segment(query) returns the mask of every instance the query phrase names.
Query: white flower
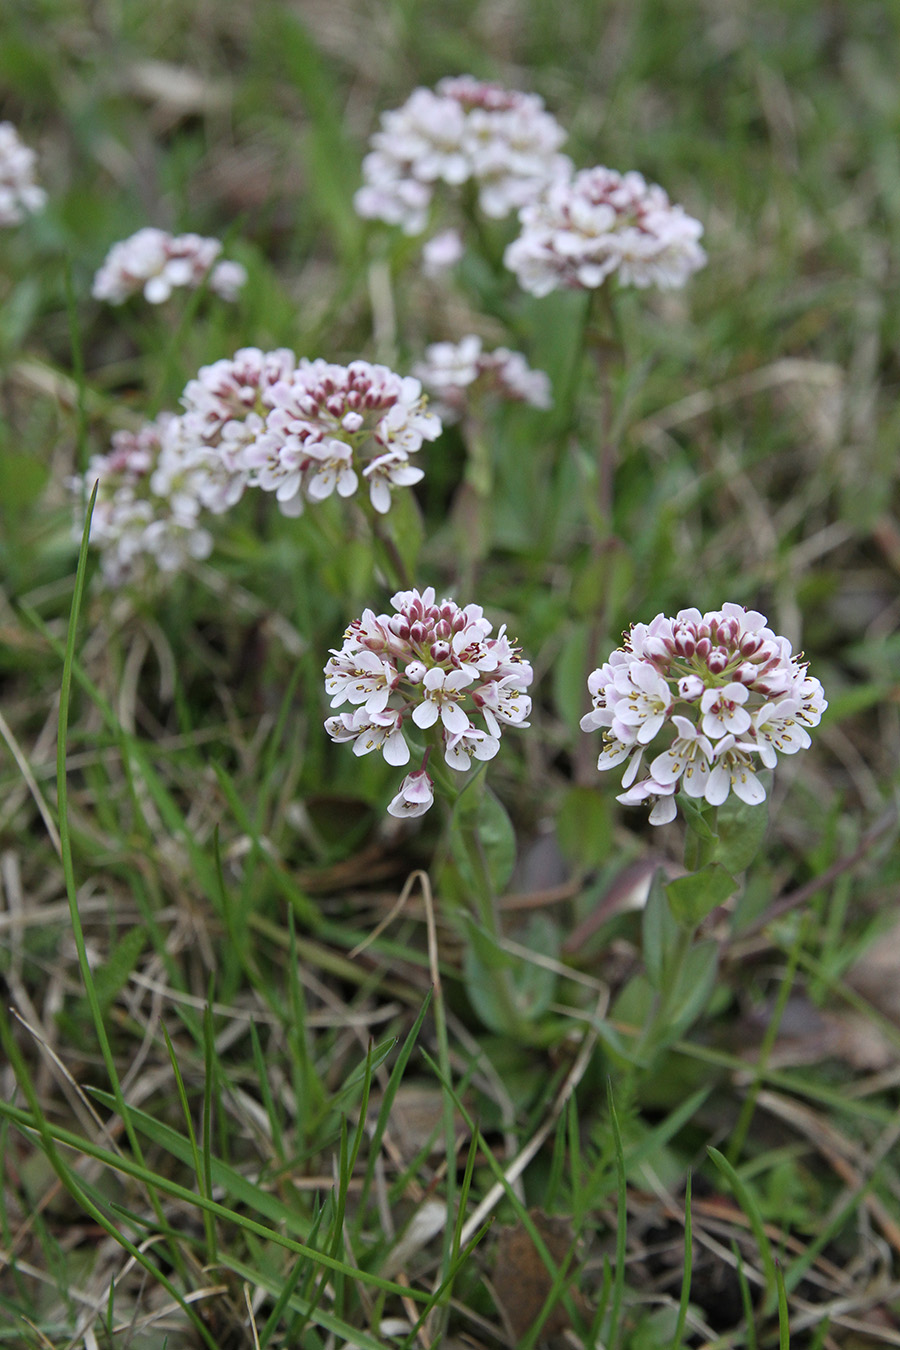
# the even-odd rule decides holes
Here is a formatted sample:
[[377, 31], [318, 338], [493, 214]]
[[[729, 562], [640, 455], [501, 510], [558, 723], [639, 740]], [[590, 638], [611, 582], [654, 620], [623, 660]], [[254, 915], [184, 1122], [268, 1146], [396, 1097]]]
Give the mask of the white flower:
[[463, 242], [459, 231], [455, 229], [447, 229], [438, 233], [425, 243], [422, 252], [422, 268], [425, 275], [432, 278], [440, 277], [458, 263], [464, 254]]
[[443, 342], [430, 345], [425, 352], [425, 359], [414, 367], [414, 372], [424, 386], [436, 396], [443, 421], [456, 420], [475, 398], [487, 393], [508, 401], [523, 402], [542, 410], [552, 406], [551, 385], [545, 372], [531, 369], [522, 354], [500, 347], [491, 352], [483, 352], [481, 338], [470, 334], [457, 343]]
[[521, 233], [506, 250], [505, 265], [516, 273], [520, 286], [539, 297], [559, 288], [596, 289], [612, 272], [618, 272], [620, 283], [642, 287], [654, 285], [667, 289], [683, 286], [691, 274], [706, 263], [706, 256], [698, 241], [703, 231], [700, 223], [672, 204], [661, 187], [647, 184], [638, 172], [622, 174], [601, 166], [549, 182], [541, 196], [520, 210]]
[[688, 796], [696, 798], [704, 796], [713, 752], [711, 744], [707, 737], [699, 733], [695, 725], [683, 716], [677, 715], [671, 719], [678, 733], [671, 746], [650, 763], [650, 775], [656, 782], [675, 785], [683, 777], [681, 785]]
[[331, 697], [331, 707], [338, 707], [346, 701], [355, 704], [363, 704], [369, 713], [381, 712], [386, 707], [392, 690], [398, 681], [397, 671], [391, 663], [368, 649], [362, 648], [352, 652], [334, 651], [325, 668], [326, 690]]
[[416, 725], [423, 729], [430, 727], [440, 718], [445, 728], [452, 734], [463, 732], [469, 728], [468, 716], [459, 705], [462, 690], [472, 683], [472, 676], [462, 669], [454, 669], [448, 672], [435, 667], [427, 671], [422, 681], [425, 700], [414, 709], [412, 717]]
[[677, 806], [674, 798], [675, 784], [658, 782], [648, 777], [616, 797], [618, 801], [626, 805], [637, 805], [652, 799], [654, 805], [649, 817], [649, 822], [654, 825], [661, 825], [671, 822], [677, 814]]
[[704, 796], [711, 805], [720, 805], [732, 790], [741, 800], [750, 805], [760, 804], [766, 797], [765, 789], [757, 778], [750, 754], [755, 748], [752, 744], [736, 742], [734, 735], [728, 735], [717, 744], [714, 753], [714, 763], [705, 788]]
[[[177, 287], [197, 288], [205, 280], [222, 249], [220, 241], [190, 233], [176, 236], [155, 227], [145, 227], [127, 239], [113, 245], [94, 279], [92, 291], [93, 297], [118, 306], [140, 290], [151, 304], [164, 303]], [[233, 299], [245, 279], [244, 269], [236, 263], [220, 263], [210, 278], [211, 287], [227, 299]]]
[[[435, 91], [418, 87], [401, 108], [382, 114], [380, 129], [371, 137], [372, 150], [363, 161], [364, 186], [355, 194], [355, 209], [362, 216], [401, 226], [407, 234], [418, 234], [425, 228], [435, 187], [439, 182], [456, 189], [468, 180], [477, 183], [479, 204], [486, 215], [500, 219], [534, 198], [547, 181], [570, 169], [570, 162], [558, 151], [566, 135], [539, 98], [465, 76], [441, 79]], [[445, 255], [452, 252], [450, 244], [443, 244]]]
[[35, 181], [36, 154], [32, 149], [23, 144], [14, 125], [6, 120], [0, 123], [0, 227], [18, 225], [28, 216], [42, 211], [46, 201], [46, 193]]
[[786, 698], [777, 703], [769, 702], [754, 712], [752, 722], [752, 737], [763, 764], [773, 769], [777, 763], [777, 752], [790, 755], [809, 747], [811, 739], [799, 720], [801, 705], [797, 699]]
[[489, 761], [499, 752], [500, 739], [472, 726], [468, 726], [464, 731], [453, 733], [444, 732], [445, 758], [447, 765], [457, 771], [462, 772], [470, 769], [472, 758], [482, 761]]
[[431, 808], [434, 799], [433, 783], [429, 775], [423, 769], [407, 775], [401, 784], [400, 790], [387, 807], [388, 813], [399, 818], [421, 816]]
[[621, 737], [623, 729], [626, 737], [633, 728], [638, 743], [645, 745], [651, 741], [663, 725], [673, 702], [671, 690], [666, 680], [648, 663], [638, 662], [627, 670], [618, 673], [614, 681], [616, 700], [613, 706], [613, 731]]
[[210, 289], [221, 298], [230, 302], [235, 301], [240, 291], [247, 282], [247, 272], [243, 265], [231, 260], [223, 260], [215, 265], [210, 276]]
[[264, 432], [242, 454], [252, 485], [274, 492], [281, 507], [288, 503], [299, 514], [305, 498], [318, 502], [336, 490], [341, 497], [355, 493], [361, 476], [366, 480], [374, 509], [383, 514], [390, 509], [392, 489], [414, 485], [424, 474], [408, 458], [441, 433], [441, 420], [428, 408], [418, 379], [399, 376], [386, 367], [358, 360], [345, 367], [319, 360], [304, 360], [260, 390], [259, 397], [267, 410]]
[[[816, 725], [827, 705], [819, 680], [809, 676], [805, 663], [795, 659], [789, 642], [768, 629], [764, 615], [730, 602], [704, 614], [694, 608], [682, 610], [672, 619], [660, 614], [648, 624], [633, 624], [622, 645], [587, 680], [593, 708], [581, 718], [582, 730], [603, 732], [598, 768], [604, 771], [628, 761], [621, 786], [628, 790], [618, 798], [626, 804], [655, 800], [651, 823], [663, 823], [675, 814], [674, 792], [679, 788], [691, 797], [719, 806], [732, 791], [749, 805], [761, 803], [767, 794], [756, 773], [755, 756], [768, 768], [776, 767], [778, 753], [793, 754], [811, 744], [806, 728]], [[637, 782], [644, 750], [659, 736], [668, 738], [649, 764], [648, 776]]]
[[107, 587], [152, 586], [184, 568], [190, 560], [209, 557], [213, 538], [199, 522], [201, 504], [198, 489], [205, 476], [203, 468], [183, 440], [181, 419], [165, 413], [136, 432], [119, 431], [112, 436], [112, 447], [108, 455], [92, 457], [85, 475], [72, 478], [68, 484], [77, 501], [73, 535], [80, 541], [83, 528], [83, 508], [94, 482], [100, 480], [91, 525], [90, 543], [101, 552], [101, 574]]
[[386, 762], [394, 766], [401, 766], [409, 762], [410, 752], [401, 730], [402, 716], [389, 708], [379, 713], [371, 713], [364, 707], [358, 707], [354, 713], [342, 713], [326, 721], [325, 727], [334, 742], [352, 741], [354, 755], [363, 756], [376, 749], [381, 749]]
[[[416, 728], [442, 743], [446, 764], [458, 771], [468, 770], [472, 761], [492, 759], [500, 747], [501, 724], [525, 726], [531, 700], [524, 692], [532, 681], [532, 668], [502, 630], [491, 638], [492, 626], [477, 604], [462, 608], [449, 598], [436, 603], [434, 589], [398, 591], [392, 598], [393, 614], [378, 615], [368, 609], [346, 629], [342, 648], [333, 650], [325, 667], [325, 684], [333, 708], [347, 702], [361, 706], [328, 719], [325, 725], [334, 742], [352, 742], [357, 755], [380, 747], [390, 763], [407, 763], [410, 754], [401, 730], [408, 716]], [[402, 788], [391, 814], [410, 814], [401, 804], [408, 800]]]
[[717, 739], [730, 733], [738, 737], [750, 728], [751, 722], [750, 714], [744, 706], [749, 698], [749, 690], [743, 684], [730, 683], [722, 688], [706, 689], [701, 698], [702, 728], [705, 735], [713, 739]]

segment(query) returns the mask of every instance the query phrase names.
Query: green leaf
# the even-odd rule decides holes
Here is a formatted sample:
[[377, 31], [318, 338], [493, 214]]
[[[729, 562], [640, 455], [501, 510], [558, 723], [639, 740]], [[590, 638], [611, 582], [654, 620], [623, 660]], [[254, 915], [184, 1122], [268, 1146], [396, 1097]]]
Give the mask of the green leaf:
[[693, 928], [700, 922], [718, 905], [724, 903], [738, 888], [737, 880], [719, 863], [714, 862], [689, 875], [670, 882], [665, 888], [674, 917], [686, 928]]
[[681, 792], [678, 799], [684, 816], [690, 830], [701, 840], [708, 843], [716, 839], [716, 833], [711, 829], [706, 817], [709, 808], [705, 802], [689, 797]]
[[654, 988], [661, 989], [663, 985], [666, 955], [673, 950], [679, 934], [679, 929], [667, 897], [662, 868], [658, 869], [654, 876], [642, 917], [642, 940], [644, 960], [647, 977]]
[[129, 930], [118, 944], [113, 948], [107, 961], [95, 972], [94, 981], [100, 1008], [105, 1014], [128, 979], [141, 954], [146, 941], [147, 933], [143, 928], [135, 927]]
[[279, 60], [300, 93], [308, 119], [301, 140], [310, 182], [315, 183], [314, 204], [330, 228], [332, 236], [346, 260], [355, 260], [361, 253], [364, 225], [352, 207], [353, 192], [360, 184], [359, 153], [347, 137], [345, 112], [338, 85], [326, 61], [299, 17], [275, 6], [268, 14], [266, 35], [270, 40], [272, 58]]
[[36, 501], [44, 491], [49, 477], [48, 467], [35, 456], [26, 452], [9, 450], [4, 447], [0, 456], [0, 496], [5, 514], [9, 516]]
[[473, 784], [471, 789], [462, 793], [455, 804], [451, 821], [449, 836], [452, 855], [462, 879], [473, 893], [480, 893], [479, 879], [474, 875], [470, 848], [479, 847], [494, 894], [501, 893], [509, 881], [515, 863], [516, 849], [515, 834], [509, 817], [501, 802], [485, 785]]
[[584, 869], [596, 867], [608, 859], [612, 851], [612, 821], [608, 798], [593, 788], [573, 786], [566, 792], [557, 819], [557, 836], [560, 847], [566, 857]]
[[[470, 915], [467, 930], [468, 940], [463, 960], [463, 972], [466, 989], [474, 1010], [485, 1025], [497, 1034], [510, 1035], [510, 1015], [498, 992], [497, 969], [504, 968], [509, 972], [509, 984], [517, 1013], [529, 1022], [544, 1014], [552, 1002], [556, 991], [557, 974], [542, 965], [504, 950]], [[524, 932], [517, 935], [519, 944], [545, 956], [555, 957], [559, 950], [559, 934], [556, 924], [547, 915], [534, 915]]]
[[670, 1004], [670, 1012], [666, 1043], [670, 1043], [683, 1035], [693, 1023], [704, 1011], [715, 986], [718, 964], [718, 944], [710, 938], [692, 946], [685, 957], [678, 974]]
[[744, 871], [751, 863], [760, 849], [768, 824], [768, 801], [755, 805], [749, 805], [732, 794], [719, 809], [717, 825], [718, 843], [716, 850], [716, 859], [729, 872], [735, 874]]
[[[588, 659], [589, 625], [583, 622], [571, 626], [563, 642], [553, 666], [553, 687], [554, 701], [561, 717], [574, 734], [582, 717], [590, 708], [590, 699], [586, 683]], [[600, 741], [598, 735], [596, 743], [599, 753]]]

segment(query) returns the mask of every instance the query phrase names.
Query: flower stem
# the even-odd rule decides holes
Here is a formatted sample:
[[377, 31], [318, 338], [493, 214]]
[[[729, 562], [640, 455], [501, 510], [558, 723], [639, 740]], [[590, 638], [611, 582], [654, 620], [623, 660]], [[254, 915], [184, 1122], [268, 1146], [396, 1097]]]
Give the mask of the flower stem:
[[457, 789], [439, 754], [435, 754], [432, 763], [433, 782], [450, 811], [449, 829], [458, 844], [457, 859], [463, 854], [463, 866], [454, 860], [452, 848], [448, 850], [448, 863], [455, 867], [461, 890], [470, 901], [471, 910], [497, 956], [498, 963], [490, 968], [491, 988], [498, 1014], [503, 1023], [505, 1032], [520, 1041], [531, 1042], [535, 1040], [534, 1030], [518, 1005], [508, 957], [502, 950], [503, 933], [497, 900], [479, 829], [479, 805], [464, 811], [457, 810], [457, 805], [464, 792], [473, 794], [480, 802], [484, 789], [484, 764]]

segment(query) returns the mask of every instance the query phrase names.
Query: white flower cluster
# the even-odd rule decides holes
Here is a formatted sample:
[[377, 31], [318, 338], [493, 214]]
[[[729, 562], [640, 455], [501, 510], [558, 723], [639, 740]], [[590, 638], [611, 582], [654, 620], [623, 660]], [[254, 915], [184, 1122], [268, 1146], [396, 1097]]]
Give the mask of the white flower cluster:
[[[767, 768], [775, 768], [778, 754], [791, 755], [811, 744], [806, 728], [817, 726], [827, 705], [820, 681], [808, 675], [807, 664], [793, 655], [790, 642], [768, 629], [764, 615], [728, 602], [721, 609], [702, 614], [695, 607], [681, 611], [672, 619], [659, 614], [650, 624], [633, 624], [622, 646], [587, 681], [595, 708], [581, 720], [582, 730], [604, 729], [598, 768], [605, 771], [629, 760], [618, 799], [626, 804], [654, 801], [649, 822], [662, 825], [676, 817], [674, 794], [679, 788], [691, 797], [719, 806], [732, 791], [751, 806], [765, 800], [765, 788], [756, 775], [755, 756]], [[636, 782], [645, 751], [661, 732], [671, 740], [649, 763], [649, 775]]]
[[341, 498], [350, 496], [357, 491], [360, 475], [367, 481], [372, 505], [381, 514], [390, 510], [392, 488], [417, 483], [424, 473], [409, 462], [409, 456], [441, 434], [441, 419], [429, 409], [418, 379], [399, 376], [386, 367], [360, 360], [345, 367], [322, 360], [301, 360], [291, 377], [276, 382], [266, 396], [271, 407], [262, 433], [243, 450], [243, 464], [249, 471], [252, 484], [275, 494], [283, 514], [300, 515], [306, 499], [319, 502], [336, 491]]
[[80, 542], [84, 523], [83, 506], [98, 478], [99, 486], [91, 522], [91, 543], [100, 550], [102, 578], [110, 588], [132, 583], [146, 585], [161, 573], [174, 575], [190, 558], [201, 559], [210, 555], [212, 538], [200, 524], [199, 475], [183, 440], [181, 419], [166, 413], [137, 432], [121, 431], [114, 433], [110, 453], [92, 457], [86, 473], [69, 479], [69, 485], [78, 502], [74, 534]]
[[419, 381], [360, 360], [347, 367], [297, 358], [291, 350], [247, 348], [201, 369], [183, 392], [181, 416], [166, 413], [138, 433], [116, 432], [110, 454], [93, 457], [87, 473], [69, 481], [81, 502], [99, 477], [100, 488], [92, 524], [91, 542], [103, 551], [102, 576], [111, 587], [142, 580], [154, 560], [163, 572], [176, 572], [188, 558], [208, 556], [211, 536], [197, 523], [202, 510], [221, 515], [238, 503], [248, 487], [274, 493], [284, 515], [299, 516], [306, 500], [321, 501], [335, 490], [345, 498], [357, 489], [360, 474], [368, 483], [373, 507], [382, 514], [390, 508], [392, 487], [415, 484], [424, 475], [408, 458], [441, 432], [441, 421], [426, 406]]
[[470, 334], [457, 343], [443, 342], [430, 345], [425, 352], [425, 360], [414, 367], [414, 375], [435, 395], [442, 420], [451, 421], [462, 415], [473, 394], [487, 392], [509, 401], [523, 402], [538, 409], [547, 409], [552, 406], [551, 384], [546, 372], [530, 368], [524, 356], [502, 347], [490, 352], [483, 352], [481, 338]]
[[381, 129], [371, 137], [372, 148], [363, 163], [364, 186], [356, 193], [355, 208], [361, 216], [400, 226], [410, 236], [424, 231], [435, 187], [439, 181], [455, 188], [471, 180], [477, 185], [479, 205], [488, 217], [501, 219], [535, 197], [548, 179], [570, 170], [570, 161], [558, 151], [567, 136], [538, 96], [505, 89], [498, 85], [465, 76], [441, 79], [435, 90], [416, 88], [401, 108], [381, 114]]
[[46, 192], [35, 182], [36, 153], [22, 142], [14, 125], [6, 120], [0, 123], [0, 226], [13, 226], [22, 222], [26, 216], [41, 211], [46, 201]]
[[238, 350], [232, 358], [224, 358], [200, 369], [196, 378], [187, 384], [181, 399], [185, 411], [182, 417], [183, 441], [190, 447], [198, 475], [198, 494], [201, 505], [216, 514], [222, 514], [237, 503], [254, 477], [246, 456], [265, 431], [267, 416], [274, 406], [272, 392], [275, 386], [291, 379], [297, 367], [297, 358], [289, 348], [266, 352], [252, 347]]
[[176, 236], [155, 227], [145, 227], [127, 239], [113, 245], [94, 279], [92, 290], [94, 298], [115, 305], [122, 304], [140, 290], [150, 303], [159, 304], [168, 300], [173, 290], [180, 287], [198, 288], [209, 274], [209, 288], [223, 299], [233, 302], [248, 277], [242, 265], [233, 261], [215, 262], [222, 249], [220, 241], [190, 233]]
[[[501, 629], [495, 638], [480, 606], [471, 604], [462, 608], [449, 598], [437, 603], [433, 587], [400, 592], [392, 596], [393, 615], [377, 615], [368, 609], [347, 628], [341, 650], [333, 650], [325, 669], [326, 689], [334, 709], [348, 702], [354, 709], [327, 719], [325, 727], [334, 742], [351, 742], [356, 756], [380, 749], [388, 763], [399, 767], [409, 762], [410, 750], [402, 731], [408, 716], [422, 732], [434, 728], [448, 766], [460, 772], [469, 769], [472, 760], [489, 761], [498, 751], [503, 723], [524, 726], [532, 704], [526, 691], [534, 677], [531, 667]], [[432, 784], [424, 765], [406, 778], [388, 810], [394, 816], [420, 816], [433, 804]]]
[[704, 232], [701, 223], [687, 214], [681, 206], [672, 204], [662, 187], [648, 184], [638, 171], [622, 175], [605, 167], [595, 167], [549, 183], [540, 197], [520, 210], [521, 233], [506, 249], [504, 261], [524, 289], [540, 297], [560, 288], [594, 289], [615, 271], [621, 284], [668, 289], [683, 287], [690, 275], [704, 265], [707, 257], [698, 241]]

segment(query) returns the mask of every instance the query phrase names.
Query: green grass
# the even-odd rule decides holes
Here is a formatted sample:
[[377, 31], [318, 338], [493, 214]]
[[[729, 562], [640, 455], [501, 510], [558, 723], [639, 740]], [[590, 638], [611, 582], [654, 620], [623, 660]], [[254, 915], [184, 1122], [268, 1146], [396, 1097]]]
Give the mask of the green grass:
[[[0, 20], [1, 112], [37, 150], [48, 209], [26, 226], [0, 231], [0, 1170], [0, 1347], [146, 1348], [508, 1345], [508, 1311], [491, 1291], [502, 1227], [520, 1226], [538, 1299], [525, 1345], [541, 1345], [539, 1326], [568, 1324], [568, 1344], [626, 1349], [893, 1345], [900, 1311], [900, 1178], [897, 1167], [896, 812], [900, 742], [897, 657], [900, 160], [896, 82], [900, 37], [889, 5], [811, 3], [476, 3], [182, 5], [10, 0]], [[108, 448], [111, 432], [170, 408], [200, 366], [248, 345], [409, 369], [429, 342], [473, 332], [521, 351], [554, 381], [555, 409], [497, 408], [484, 424], [494, 490], [478, 522], [465, 509], [466, 427], [429, 449], [416, 512], [397, 503], [398, 548], [416, 578], [506, 624], [537, 671], [532, 729], [506, 735], [478, 813], [462, 798], [455, 835], [432, 813], [412, 829], [385, 816], [397, 772], [327, 740], [321, 668], [348, 621], [395, 589], [363, 515], [332, 498], [294, 522], [250, 498], [214, 524], [215, 552], [151, 596], [110, 596], [98, 584], [97, 557], [73, 540], [67, 479]], [[416, 242], [358, 220], [351, 206], [369, 133], [415, 87], [463, 70], [544, 95], [578, 164], [640, 169], [704, 222], [709, 263], [683, 291], [614, 294], [624, 359], [603, 382], [583, 349], [584, 296], [526, 297], [496, 262], [512, 226], [492, 222], [449, 286], [422, 278]], [[780, 765], [759, 826], [723, 809], [718, 857], [741, 883], [725, 907], [680, 930], [660, 877], [642, 914], [621, 903], [629, 869], [681, 863], [685, 821], [650, 832], [579, 732], [586, 678], [632, 622], [727, 600], [759, 608], [805, 652], [831, 703], [810, 751]], [[105, 308], [90, 298], [91, 279], [110, 245], [148, 223], [224, 237], [251, 277], [239, 301]], [[505, 947], [462, 917], [481, 872], [497, 887]], [[544, 1215], [567, 1222], [573, 1239], [562, 1261], [542, 1241]], [[604, 442], [618, 445], [609, 502], [597, 461]], [[498, 987], [529, 1009], [512, 1035]], [[418, 868], [402, 907], [361, 951]]]

